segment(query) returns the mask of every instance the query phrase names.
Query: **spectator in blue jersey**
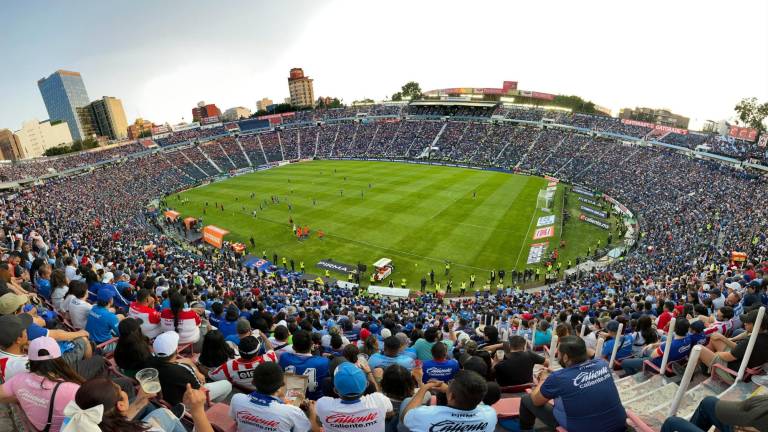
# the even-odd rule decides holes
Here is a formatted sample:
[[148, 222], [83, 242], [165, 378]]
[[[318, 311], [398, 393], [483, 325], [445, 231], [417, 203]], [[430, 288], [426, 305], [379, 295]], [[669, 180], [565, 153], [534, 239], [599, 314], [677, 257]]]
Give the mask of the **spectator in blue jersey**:
[[630, 334], [620, 335], [617, 334], [619, 326], [619, 321], [611, 320], [606, 324], [605, 328], [607, 335], [611, 338], [606, 340], [603, 346], [602, 356], [607, 359], [610, 359], [615, 344], [618, 339], [619, 347], [615, 359], [617, 360], [621, 360], [632, 356], [632, 350], [634, 341], [634, 337]]
[[[565, 336], [558, 342], [559, 362], [563, 368], [553, 372], [542, 370], [538, 378], [539, 385], [532, 392], [522, 397], [520, 408], [520, 427], [522, 431], [532, 431], [536, 418], [551, 428], [564, 427], [570, 432], [626, 432], [626, 415], [606, 360], [600, 359], [589, 359], [584, 341], [577, 336]], [[554, 406], [547, 402], [554, 399]]]
[[[690, 352], [691, 348], [691, 339], [688, 333], [690, 326], [689, 322], [682, 318], [675, 321], [674, 336], [670, 346], [670, 352], [668, 358], [668, 362], [674, 362], [686, 358]], [[635, 374], [641, 370], [644, 361], [650, 359], [652, 363], [660, 367], [666, 343], [662, 341], [649, 345], [644, 349], [641, 357], [628, 359], [624, 360], [621, 365], [625, 372], [629, 375]]]
[[227, 309], [223, 320], [219, 321], [218, 329], [225, 337], [232, 336], [237, 334], [237, 324], [239, 317], [239, 312], [235, 306], [236, 305], [231, 304]]
[[460, 369], [458, 361], [454, 359], [447, 359], [448, 350], [446, 345], [442, 341], [433, 345], [431, 352], [434, 359], [425, 361], [422, 366], [423, 374], [423, 382], [425, 383], [431, 380], [436, 380], [444, 382], [450, 381]]
[[703, 322], [699, 320], [696, 320], [692, 322], [691, 321], [690, 326], [689, 339], [692, 347], [696, 345], [700, 344], [704, 345], [706, 341], [707, 337], [704, 333], [706, 327]]
[[210, 310], [211, 312], [208, 318], [211, 325], [219, 330], [220, 324], [224, 319], [224, 309], [222, 303], [218, 301], [211, 303]]
[[118, 335], [118, 326], [120, 319], [111, 309], [114, 294], [113, 291], [107, 288], [102, 288], [97, 295], [97, 304], [91, 308], [86, 324], [85, 330], [89, 333], [91, 340], [98, 344], [100, 344]]
[[236, 323], [236, 334], [227, 336], [225, 338], [226, 341], [231, 343], [235, 345], [239, 345], [240, 341], [244, 338], [252, 335], [252, 329], [250, 323], [246, 319], [240, 318]]
[[322, 389], [320, 385], [324, 380], [330, 376], [329, 367], [329, 360], [325, 357], [311, 355], [312, 345], [313, 347], [311, 334], [304, 330], [297, 330], [292, 339], [292, 344], [294, 352], [285, 352], [280, 356], [279, 363], [285, 372], [308, 376], [309, 380], [308, 384], [307, 395], [309, 399], [316, 400], [323, 396]]
[[47, 300], [51, 300], [52, 289], [50, 279], [52, 270], [50, 264], [44, 263], [38, 268], [36, 278], [37, 291], [39, 295], [40, 295]]
[[398, 338], [394, 336], [391, 336], [384, 339], [384, 346], [383, 353], [375, 353], [369, 358], [368, 363], [372, 369], [380, 368], [384, 369], [393, 364], [401, 365], [410, 371], [414, 368], [415, 363], [413, 359], [406, 355], [402, 354], [403, 346]]

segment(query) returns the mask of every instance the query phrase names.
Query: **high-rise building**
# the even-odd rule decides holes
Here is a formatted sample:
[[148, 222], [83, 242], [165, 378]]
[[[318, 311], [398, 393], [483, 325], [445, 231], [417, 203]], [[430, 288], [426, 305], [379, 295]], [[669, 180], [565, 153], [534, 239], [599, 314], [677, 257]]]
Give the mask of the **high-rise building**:
[[4, 160], [16, 160], [24, 157], [23, 151], [20, 145], [17, 137], [14, 133], [7, 129], [0, 129], [0, 158]]
[[137, 118], [134, 123], [128, 126], [127, 131], [128, 138], [132, 140], [140, 138], [143, 135], [151, 134], [154, 125], [151, 121], [145, 120], [141, 118]]
[[78, 114], [77, 108], [89, 105], [89, 98], [80, 73], [63, 70], [58, 70], [46, 78], [38, 79], [38, 86], [51, 121], [64, 120], [69, 127], [71, 136], [76, 140], [85, 138]]
[[266, 107], [273, 104], [272, 100], [268, 98], [262, 98], [262, 99], [256, 102], [256, 107], [258, 112], [259, 111], [266, 110]]
[[98, 135], [106, 137], [113, 140], [125, 139], [127, 136], [127, 123], [121, 100], [110, 96], [104, 96], [103, 98], [95, 101], [90, 104]]
[[88, 139], [96, 139], [99, 134], [99, 131], [94, 114], [92, 105], [90, 104], [81, 107], [75, 108], [80, 122], [80, 127], [83, 140]]
[[221, 119], [225, 121], [235, 121], [241, 118], [247, 118], [251, 116], [251, 112], [248, 108], [242, 107], [235, 107], [228, 109], [222, 114]]
[[197, 104], [197, 106], [192, 109], [193, 122], [201, 121], [199, 120], [210, 117], [221, 117], [221, 112], [219, 108], [214, 104], [206, 104], [203, 100]]
[[302, 68], [292, 68], [288, 79], [290, 99], [291, 104], [297, 107], [312, 107], [314, 103], [315, 97], [314, 99], [313, 80], [305, 75]]
[[36, 119], [32, 119], [22, 123], [22, 128], [15, 132], [24, 156], [22, 157], [29, 158], [42, 156], [47, 149], [61, 145], [70, 144], [73, 140], [69, 129], [66, 123], [61, 121], [55, 122], [46, 121], [40, 122]]

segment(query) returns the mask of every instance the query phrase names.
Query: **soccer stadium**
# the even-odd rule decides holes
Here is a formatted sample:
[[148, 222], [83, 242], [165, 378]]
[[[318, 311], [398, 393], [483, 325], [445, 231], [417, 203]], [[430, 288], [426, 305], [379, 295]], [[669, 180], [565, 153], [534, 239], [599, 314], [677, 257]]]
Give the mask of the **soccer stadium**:
[[[291, 103], [265, 104], [254, 113], [222, 112], [213, 104], [197, 103], [190, 122], [126, 125], [121, 100], [111, 97], [75, 104], [85, 88], [79, 72], [59, 70], [37, 82], [51, 120], [24, 124], [23, 129], [0, 137], [0, 242], [0, 431], [80, 431], [481, 432], [768, 431], [768, 211], [763, 200], [768, 192], [768, 105], [745, 99], [734, 109], [742, 121], [696, 131], [671, 114], [616, 115], [574, 96], [525, 89], [525, 81], [504, 81], [500, 88], [454, 87], [422, 91], [411, 81], [390, 98], [343, 103], [313, 96], [312, 80], [294, 67], [288, 79]], [[69, 137], [69, 143], [31, 153], [54, 130]]]

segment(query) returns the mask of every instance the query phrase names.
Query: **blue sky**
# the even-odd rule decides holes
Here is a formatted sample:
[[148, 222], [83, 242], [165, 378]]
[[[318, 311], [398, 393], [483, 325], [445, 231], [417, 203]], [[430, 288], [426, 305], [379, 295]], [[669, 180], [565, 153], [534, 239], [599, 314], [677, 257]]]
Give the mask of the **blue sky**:
[[288, 95], [286, 80], [290, 67], [301, 66], [315, 81], [315, 94], [341, 97], [347, 102], [367, 96], [380, 101], [409, 79], [419, 81], [424, 89], [465, 86], [498, 87], [503, 80], [519, 80], [521, 89], [579, 95], [615, 110], [624, 106], [666, 107], [699, 120], [731, 117], [734, 104], [742, 97], [754, 96], [768, 101], [768, 1], [733, 1], [652, 1], [640, 2], [592, 1], [353, 1], [148, 1], [112, 2], [79, 0], [69, 1], [4, 2], [4, 24], [0, 29], [0, 51], [5, 54], [6, 66], [0, 75], [0, 128], [18, 129], [24, 119], [48, 117], [35, 82], [59, 68], [82, 72], [91, 100], [106, 95], [122, 98], [129, 121], [139, 116], [158, 122], [189, 120], [191, 108], [200, 100], [216, 103], [222, 110], [239, 105], [254, 109], [256, 100], [267, 96], [278, 102]]

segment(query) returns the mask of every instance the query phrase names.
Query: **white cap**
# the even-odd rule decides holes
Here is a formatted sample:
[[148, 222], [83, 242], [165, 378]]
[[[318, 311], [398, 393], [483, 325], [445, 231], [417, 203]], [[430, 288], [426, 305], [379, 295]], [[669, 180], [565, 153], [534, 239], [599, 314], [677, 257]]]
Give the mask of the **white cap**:
[[385, 339], [391, 336], [393, 336], [392, 335], [391, 331], [387, 328], [383, 328], [380, 333], [383, 339]]
[[179, 334], [173, 331], [167, 331], [157, 336], [154, 341], [153, 348], [156, 356], [161, 357], [168, 357], [172, 355], [177, 351], [179, 342]]
[[113, 280], [114, 278], [114, 276], [112, 272], [106, 272], [103, 276], [102, 282], [105, 283], [107, 283]]

